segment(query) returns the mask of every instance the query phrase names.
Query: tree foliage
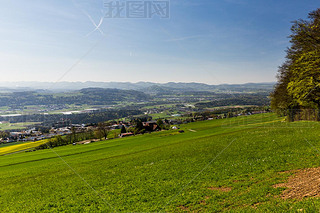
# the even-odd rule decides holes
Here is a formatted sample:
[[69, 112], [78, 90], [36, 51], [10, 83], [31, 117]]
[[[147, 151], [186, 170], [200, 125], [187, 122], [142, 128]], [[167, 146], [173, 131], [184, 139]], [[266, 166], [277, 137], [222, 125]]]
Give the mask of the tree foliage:
[[106, 140], [110, 130], [110, 126], [108, 124], [101, 122], [98, 124], [98, 130], [100, 137], [101, 140], [101, 136], [104, 137], [105, 141]]
[[319, 119], [320, 99], [320, 9], [317, 9], [309, 14], [308, 20], [301, 20], [294, 21], [291, 30], [290, 41], [291, 45], [287, 51], [286, 62], [278, 69], [278, 82], [273, 93], [271, 95], [271, 107], [280, 114], [284, 114], [288, 116], [289, 120], [304, 119]]
[[121, 133], [126, 133], [127, 132], [125, 126], [123, 125], [122, 124]]

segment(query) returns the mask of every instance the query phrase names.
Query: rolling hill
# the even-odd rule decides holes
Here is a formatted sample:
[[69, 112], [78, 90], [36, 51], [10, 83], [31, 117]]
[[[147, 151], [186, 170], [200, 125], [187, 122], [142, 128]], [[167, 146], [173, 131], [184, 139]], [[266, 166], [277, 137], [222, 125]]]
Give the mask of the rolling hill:
[[113, 89], [130, 90], [134, 90], [146, 92], [155, 92], [159, 90], [163, 90], [184, 91], [202, 91], [227, 92], [271, 92], [275, 84], [274, 82], [266, 83], [257, 83], [235, 84], [230, 84], [212, 85], [201, 83], [194, 83], [172, 82], [164, 83], [142, 82], [133, 83], [129, 82], [93, 82], [89, 81], [87, 82], [22, 82], [0, 82], [0, 90], [7, 91], [28, 91], [32, 90], [49, 91], [62, 91], [60, 92], [79, 90], [86, 88], [106, 88]]
[[179, 126], [185, 133], [180, 133], [176, 130], [165, 131], [149, 134], [82, 145], [60, 147], [48, 150], [0, 156], [0, 179], [1, 183], [0, 200], [0, 209], [5, 212], [36, 212], [40, 211], [53, 212], [65, 211], [70, 212], [183, 212], [187, 211], [210, 212], [224, 211], [241, 212], [257, 212], [318, 211], [319, 201], [313, 193], [305, 195], [305, 199], [286, 199], [281, 197], [286, 187], [276, 187], [276, 184], [285, 183], [291, 175], [305, 168], [320, 168], [318, 147], [320, 147], [319, 134], [320, 124], [316, 122], [302, 122], [286, 123], [272, 113], [226, 119], [191, 123]]

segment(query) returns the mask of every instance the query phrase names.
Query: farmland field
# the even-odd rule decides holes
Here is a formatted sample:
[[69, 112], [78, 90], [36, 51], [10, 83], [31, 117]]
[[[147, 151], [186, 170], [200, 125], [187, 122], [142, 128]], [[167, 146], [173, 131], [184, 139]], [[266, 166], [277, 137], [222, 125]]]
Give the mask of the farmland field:
[[24, 129], [29, 126], [34, 125], [39, 123], [36, 122], [23, 122], [19, 123], [1, 123], [0, 126], [0, 130], [2, 131], [6, 130], [19, 129]]
[[273, 185], [284, 182], [297, 170], [307, 168], [320, 167], [319, 155], [320, 143], [320, 124], [316, 122], [301, 122], [287, 123], [273, 114], [262, 114], [251, 116], [191, 123], [179, 126], [185, 132], [180, 134], [177, 130], [165, 131], [120, 139], [111, 140], [84, 145], [59, 147], [54, 149], [0, 156], [0, 212], [59, 212], [63, 211], [72, 212], [182, 212], [186, 211], [209, 212], [223, 211], [238, 212], [290, 212], [305, 211], [312, 212], [319, 211], [320, 199], [315, 198], [293, 199], [283, 200], [280, 195], [286, 188], [275, 188]]
[[47, 143], [49, 141], [46, 139], [42, 140], [41, 140], [33, 142], [18, 142], [2, 144], [0, 146], [0, 155], [12, 154], [13, 153], [22, 151], [30, 149], [32, 149], [39, 146], [39, 145]]

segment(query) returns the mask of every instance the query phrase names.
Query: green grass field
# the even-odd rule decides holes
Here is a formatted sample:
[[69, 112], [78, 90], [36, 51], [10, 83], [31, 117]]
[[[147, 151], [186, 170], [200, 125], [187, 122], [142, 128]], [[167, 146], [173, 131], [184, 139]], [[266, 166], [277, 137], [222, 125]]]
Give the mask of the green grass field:
[[19, 123], [6, 123], [0, 124], [0, 130], [2, 131], [15, 129], [19, 130], [17, 129], [24, 129], [28, 127], [29, 126], [34, 125], [39, 123], [36, 122], [23, 122]]
[[311, 212], [319, 212], [320, 199], [310, 198], [299, 200], [284, 200], [279, 196], [285, 188], [274, 188], [273, 184], [285, 182], [293, 172], [285, 172], [304, 168], [319, 167], [320, 133], [320, 124], [315, 122], [304, 122], [286, 123], [271, 113], [252, 116], [192, 123], [179, 126], [186, 132], [167, 131], [83, 145], [59, 147], [54, 149], [0, 156], [0, 212], [114, 212], [118, 211], [131, 212], [183, 212], [187, 211], [204, 212], [216, 212], [220, 211], [233, 212], [296, 212], [300, 211]]

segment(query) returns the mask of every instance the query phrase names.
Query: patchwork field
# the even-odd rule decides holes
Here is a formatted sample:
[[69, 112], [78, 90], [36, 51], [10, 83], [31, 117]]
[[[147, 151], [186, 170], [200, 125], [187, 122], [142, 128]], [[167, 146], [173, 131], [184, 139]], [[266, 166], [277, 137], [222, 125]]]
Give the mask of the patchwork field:
[[[287, 197], [286, 187], [294, 186], [285, 182], [294, 180], [295, 173], [303, 177], [304, 169], [320, 167], [320, 130], [320, 124], [316, 122], [303, 122], [287, 123], [273, 114], [263, 114], [252, 116], [192, 123], [179, 126], [185, 132], [166, 131], [120, 139], [111, 140], [84, 145], [59, 147], [54, 149], [0, 156], [0, 212], [59, 212], [63, 211], [72, 212], [184, 212], [188, 211], [203, 212], [227, 211], [234, 212], [294, 212], [301, 211], [312, 212], [319, 211], [320, 200], [317, 193], [305, 193], [301, 196]], [[320, 174], [311, 169], [305, 174]], [[312, 189], [319, 187], [316, 183]], [[295, 194], [295, 189], [290, 190]]]

